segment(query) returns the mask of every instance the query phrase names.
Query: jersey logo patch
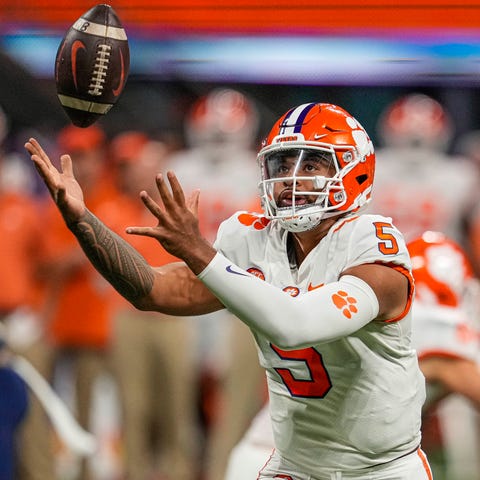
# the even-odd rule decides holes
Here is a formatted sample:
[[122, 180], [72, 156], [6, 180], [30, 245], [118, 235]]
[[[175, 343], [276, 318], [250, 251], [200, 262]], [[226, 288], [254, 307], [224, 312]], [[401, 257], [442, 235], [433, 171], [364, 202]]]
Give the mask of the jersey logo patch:
[[299, 295], [300, 291], [297, 287], [293, 286], [288, 286], [283, 288], [283, 291], [289, 294], [290, 296], [295, 297]]
[[253, 214], [249, 213], [243, 213], [238, 215], [238, 219], [240, 223], [246, 226], [251, 226], [257, 230], [261, 230], [265, 228], [269, 224], [270, 220], [260, 215]]
[[251, 267], [247, 269], [247, 272], [253, 275], [262, 280], [265, 280], [265, 276], [263, 272], [259, 269], [254, 267]]
[[340, 290], [332, 295], [332, 300], [335, 305], [338, 309], [342, 311], [343, 315], [347, 318], [352, 318], [353, 314], [359, 312], [356, 305], [357, 301], [354, 297], [349, 296], [347, 292]]

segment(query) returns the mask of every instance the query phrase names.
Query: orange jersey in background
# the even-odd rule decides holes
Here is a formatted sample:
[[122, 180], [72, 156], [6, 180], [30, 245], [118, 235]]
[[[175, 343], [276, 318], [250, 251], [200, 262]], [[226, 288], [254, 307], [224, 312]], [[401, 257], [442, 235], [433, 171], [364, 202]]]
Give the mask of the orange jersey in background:
[[40, 238], [40, 223], [38, 210], [33, 199], [21, 194], [11, 192], [0, 194], [0, 251], [2, 256], [0, 274], [0, 311], [7, 312], [21, 306], [34, 304], [38, 301], [39, 291], [39, 285], [35, 282], [36, 270], [36, 260]]
[[[48, 289], [48, 299], [50, 306], [50, 322], [49, 331], [54, 342], [60, 346], [75, 347], [88, 346], [102, 348], [106, 346], [110, 337], [110, 314], [111, 310], [110, 299], [112, 287], [104, 280], [87, 259], [77, 242], [74, 236], [65, 225], [64, 221], [54, 204], [49, 202], [44, 215], [44, 221], [48, 228], [46, 232], [44, 260], [49, 267], [46, 282]], [[95, 208], [101, 201], [98, 199], [88, 202], [89, 206]]]

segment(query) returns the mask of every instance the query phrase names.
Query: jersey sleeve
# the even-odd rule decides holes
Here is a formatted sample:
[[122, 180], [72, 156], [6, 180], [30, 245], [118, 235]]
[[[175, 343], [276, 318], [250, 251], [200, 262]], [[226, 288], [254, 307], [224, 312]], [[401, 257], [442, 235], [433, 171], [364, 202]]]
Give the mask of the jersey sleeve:
[[237, 217], [242, 212], [237, 212], [230, 217], [222, 222], [219, 226], [215, 240], [213, 246], [216, 250], [224, 254], [226, 249], [228, 250], [228, 245], [232, 239], [236, 238], [236, 233], [239, 229], [239, 223]]
[[[244, 211], [238, 211], [220, 224], [215, 241], [213, 245], [216, 250], [240, 266], [245, 267], [249, 261], [249, 256], [253, 250], [258, 253], [263, 251], [264, 245], [263, 235], [269, 235], [266, 231], [270, 221], [261, 215]], [[256, 233], [253, 236], [252, 231]]]
[[345, 252], [346, 262], [346, 268], [368, 263], [379, 263], [387, 265], [402, 267], [410, 271], [411, 267], [410, 258], [403, 235], [393, 224], [390, 218], [377, 215], [362, 215], [355, 221], [351, 223], [351, 228], [345, 231], [343, 235], [348, 235], [348, 241], [343, 243], [348, 251]]
[[413, 300], [414, 290], [414, 283], [411, 268], [410, 256], [403, 236], [393, 224], [390, 218], [377, 215], [363, 215], [348, 223], [348, 227], [342, 232], [343, 241], [338, 242], [344, 247], [343, 258], [342, 271], [355, 266], [367, 264], [381, 264], [396, 270], [406, 277], [409, 283], [407, 304], [401, 314], [385, 321], [388, 323], [400, 320], [408, 314]]

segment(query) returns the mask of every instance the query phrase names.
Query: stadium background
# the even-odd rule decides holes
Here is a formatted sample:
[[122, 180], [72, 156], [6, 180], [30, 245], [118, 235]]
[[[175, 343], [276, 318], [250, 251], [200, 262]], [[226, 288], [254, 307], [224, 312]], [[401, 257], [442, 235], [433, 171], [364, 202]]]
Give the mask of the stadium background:
[[[290, 107], [308, 101], [324, 101], [339, 104], [358, 117], [377, 144], [376, 122], [383, 109], [400, 95], [411, 92], [427, 93], [441, 102], [453, 118], [456, 138], [469, 130], [480, 129], [480, 0], [434, 0], [340, 0], [330, 3], [317, 0], [238, 1], [198, 0], [153, 1], [111, 0], [111, 4], [121, 19], [129, 37], [131, 58], [130, 75], [122, 97], [100, 124], [109, 135], [134, 127], [152, 133], [169, 133], [181, 139], [183, 134], [183, 121], [192, 102], [216, 86], [232, 86], [250, 95], [260, 110], [261, 125], [259, 135], [263, 134], [275, 119]], [[23, 152], [23, 143], [33, 130], [39, 136], [49, 137], [69, 122], [57, 99], [53, 78], [55, 55], [62, 36], [79, 16], [94, 5], [93, 1], [69, 0], [0, 0], [0, 104], [10, 120], [11, 141]], [[99, 428], [111, 429], [115, 419], [102, 417], [116, 402], [107, 386], [103, 386], [102, 408], [97, 409]], [[114, 463], [115, 459], [105, 456], [98, 461]]]
[[[456, 135], [480, 127], [480, 2], [475, 0], [457, 2], [445, 0], [404, 0], [396, 2], [380, 0], [341, 0], [331, 3], [308, 0], [294, 2], [282, 0], [257, 2], [252, 0], [219, 3], [212, 0], [141, 1], [111, 0], [111, 4], [121, 19], [129, 37], [131, 52], [131, 72], [123, 96], [107, 117], [101, 120], [102, 126], [111, 134], [134, 125], [147, 130], [161, 130], [181, 134], [184, 114], [193, 100], [217, 85], [234, 85], [258, 102], [265, 130], [272, 120], [292, 105], [311, 100], [339, 103], [360, 118], [375, 140], [376, 119], [384, 107], [400, 94], [412, 91], [422, 91], [441, 101], [455, 119]], [[56, 98], [53, 76], [55, 54], [62, 36], [75, 19], [96, 3], [88, 1], [0, 0], [0, 102], [10, 118], [14, 132], [28, 128], [54, 130], [69, 123]]]

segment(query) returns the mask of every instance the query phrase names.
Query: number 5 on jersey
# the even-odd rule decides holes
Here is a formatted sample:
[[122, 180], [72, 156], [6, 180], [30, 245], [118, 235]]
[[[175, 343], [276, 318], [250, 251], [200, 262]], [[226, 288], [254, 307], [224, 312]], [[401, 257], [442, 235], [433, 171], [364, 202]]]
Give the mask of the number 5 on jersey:
[[382, 222], [373, 222], [376, 230], [376, 237], [383, 241], [378, 243], [378, 247], [380, 252], [385, 255], [393, 255], [398, 253], [399, 249], [397, 241], [393, 233], [388, 232], [389, 229], [393, 230], [394, 228], [390, 223]]

